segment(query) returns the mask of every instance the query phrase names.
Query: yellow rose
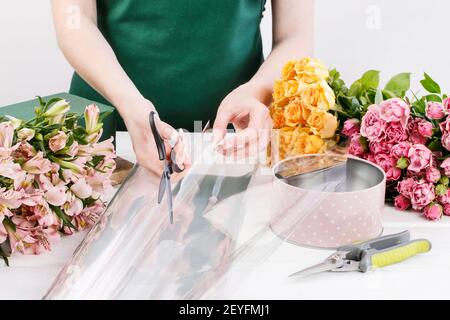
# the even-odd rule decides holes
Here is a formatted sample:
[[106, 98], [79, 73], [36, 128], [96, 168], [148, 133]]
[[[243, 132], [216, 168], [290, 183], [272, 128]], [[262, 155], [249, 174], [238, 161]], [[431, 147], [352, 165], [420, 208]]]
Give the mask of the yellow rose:
[[305, 154], [310, 154], [323, 153], [325, 145], [324, 141], [319, 137], [315, 135], [309, 135], [307, 141], [305, 148]]
[[321, 131], [320, 130], [320, 135], [322, 139], [327, 139], [331, 138], [335, 135], [338, 124], [337, 118], [333, 115], [329, 113], [326, 113], [326, 120], [324, 125]]
[[337, 118], [333, 115], [327, 112], [319, 110], [313, 110], [307, 120], [307, 123], [311, 130], [315, 135], [320, 135], [320, 137], [324, 139], [331, 138], [335, 135], [335, 132], [337, 128]]
[[[317, 59], [312, 58], [308, 57], [305, 57], [295, 63], [294, 68], [296, 73], [296, 77], [298, 81], [310, 84], [324, 80], [326, 80], [329, 76], [329, 72], [327, 68]], [[287, 73], [290, 67], [286, 65]]]
[[282, 79], [285, 80], [295, 80], [296, 76], [296, 71], [295, 66], [297, 62], [295, 61], [289, 61], [289, 62], [285, 64], [282, 70]]
[[292, 104], [287, 105], [284, 110], [284, 116], [286, 125], [289, 126], [294, 127], [298, 125], [302, 122], [302, 115], [301, 106], [298, 104], [290, 103]]
[[298, 93], [298, 89], [299, 85], [298, 81], [294, 80], [282, 81], [277, 80], [275, 83], [274, 87], [273, 98], [276, 102], [283, 99], [287, 98], [289, 99], [295, 97]]
[[334, 109], [335, 105], [335, 96], [333, 91], [324, 80], [316, 83], [310, 84], [302, 84], [299, 89], [299, 96], [302, 102], [310, 109], [318, 108], [319, 110], [326, 111]]
[[280, 107], [278, 107], [273, 104], [272, 104], [269, 110], [270, 110], [270, 114], [273, 121], [273, 127], [274, 129], [278, 129], [286, 126], [286, 123], [284, 115], [284, 109]]

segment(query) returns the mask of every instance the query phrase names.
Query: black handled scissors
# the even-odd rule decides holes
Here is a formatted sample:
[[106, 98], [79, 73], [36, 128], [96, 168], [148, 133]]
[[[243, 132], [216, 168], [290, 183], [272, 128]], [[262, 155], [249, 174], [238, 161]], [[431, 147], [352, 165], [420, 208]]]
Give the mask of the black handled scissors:
[[169, 159], [166, 156], [166, 150], [164, 141], [161, 137], [157, 129], [155, 121], [155, 112], [151, 110], [149, 117], [149, 121], [152, 132], [154, 137], [158, 152], [159, 158], [163, 163], [164, 167], [160, 182], [158, 194], [158, 204], [160, 204], [165, 192], [167, 193], [169, 216], [171, 225], [173, 222], [173, 198], [170, 177], [174, 172], [177, 173], [181, 172], [185, 169], [180, 168], [177, 164], [176, 159], [176, 155], [174, 151], [174, 148], [177, 142], [178, 141], [169, 141], [171, 148]]

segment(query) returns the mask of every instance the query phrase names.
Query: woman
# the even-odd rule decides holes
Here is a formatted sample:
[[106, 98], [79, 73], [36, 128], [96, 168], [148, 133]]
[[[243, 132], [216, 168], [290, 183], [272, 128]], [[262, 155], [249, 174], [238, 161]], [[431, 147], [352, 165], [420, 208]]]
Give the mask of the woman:
[[245, 146], [267, 141], [271, 122], [266, 106], [270, 103], [272, 85], [285, 61], [312, 53], [313, 0], [272, 0], [273, 22], [273, 49], [267, 60], [263, 62], [261, 37], [259, 27], [266, 0], [53, 0], [52, 5], [58, 43], [64, 54], [76, 71], [71, 84], [71, 93], [102, 102], [106, 100], [116, 107], [124, 122], [120, 127], [128, 129], [138, 161], [142, 166], [154, 171], [161, 167], [148, 122], [149, 111], [156, 110], [159, 115], [158, 128], [164, 140], [173, 138], [178, 127], [192, 130], [195, 119], [204, 122], [215, 117], [214, 130], [216, 141], [223, 139], [229, 122], [239, 131], [237, 135], [221, 144], [222, 152], [235, 152]]

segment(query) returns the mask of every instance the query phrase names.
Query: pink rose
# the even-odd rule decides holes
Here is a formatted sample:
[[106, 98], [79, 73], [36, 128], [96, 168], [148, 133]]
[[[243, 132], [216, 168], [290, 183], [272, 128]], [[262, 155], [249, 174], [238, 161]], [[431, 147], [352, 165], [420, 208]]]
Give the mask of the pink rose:
[[408, 166], [408, 170], [415, 172], [418, 172], [425, 168], [426, 168], [430, 165], [432, 158], [432, 154], [430, 150], [425, 146], [420, 144], [414, 144], [410, 149], [408, 153], [408, 157], [410, 161], [410, 165]]
[[439, 124], [440, 129], [442, 132], [443, 133], [449, 133], [450, 131], [450, 117], [447, 117], [444, 121]]
[[432, 220], [438, 220], [442, 217], [443, 211], [443, 209], [441, 205], [437, 203], [432, 203], [425, 207], [423, 214], [427, 219]]
[[411, 149], [411, 145], [409, 142], [403, 141], [404, 142], [400, 142], [392, 147], [390, 151], [391, 156], [392, 156], [397, 159], [401, 158], [402, 157], [407, 157], [409, 152], [410, 147]]
[[426, 115], [429, 119], [436, 120], [442, 119], [446, 114], [443, 105], [437, 102], [428, 102], [427, 106], [426, 107]]
[[403, 211], [408, 209], [411, 205], [411, 204], [410, 200], [402, 195], [399, 195], [395, 197], [394, 202], [395, 207], [399, 210]]
[[363, 147], [360, 142], [361, 135], [357, 134], [353, 136], [350, 141], [350, 147], [349, 145], [348, 153], [359, 157], [363, 156], [365, 152]]
[[365, 154], [363, 158], [368, 161], [373, 162], [371, 163], [376, 163], [374, 155], [372, 153], [368, 153], [366, 154]]
[[386, 126], [386, 122], [380, 118], [380, 108], [376, 105], [372, 105], [368, 108], [367, 112], [362, 119], [361, 127], [360, 131], [362, 136], [366, 137], [370, 141], [380, 141], [384, 137], [385, 133]]
[[394, 181], [399, 179], [401, 175], [401, 170], [397, 168], [396, 167], [396, 160], [392, 157], [389, 155], [380, 153], [375, 155], [375, 160], [378, 165], [386, 172], [386, 179], [389, 181]]
[[66, 191], [67, 188], [64, 186], [60, 186], [58, 187], [54, 187], [45, 192], [44, 195], [45, 200], [50, 204], [56, 206], [61, 206], [65, 203], [67, 198]]
[[450, 189], [447, 189], [447, 192], [444, 194], [438, 197], [439, 202], [443, 204], [450, 204]]
[[392, 122], [387, 125], [385, 133], [386, 133], [386, 140], [390, 143], [396, 143], [407, 140], [408, 136], [407, 131], [399, 122]]
[[434, 167], [431, 167], [427, 169], [425, 177], [428, 182], [436, 183], [441, 177], [440, 170]]
[[375, 155], [380, 153], [389, 154], [393, 144], [385, 142], [386, 141], [380, 141], [378, 142], [369, 142], [369, 148], [372, 153], [375, 154]]
[[360, 129], [360, 123], [358, 119], [349, 119], [344, 122], [343, 128], [341, 132], [343, 135], [350, 138], [359, 133]]
[[418, 127], [417, 127], [419, 134], [420, 134], [425, 137], [430, 138], [433, 134], [433, 125], [431, 122], [424, 120], [418, 122]]
[[434, 187], [433, 183], [422, 181], [417, 183], [412, 187], [411, 192], [411, 197], [410, 197], [413, 209], [419, 211], [423, 209], [426, 205], [431, 203], [435, 198], [435, 194]]
[[441, 164], [440, 167], [444, 170], [444, 174], [447, 176], [450, 176], [450, 158], [445, 159]]
[[54, 152], [56, 152], [63, 149], [65, 147], [67, 140], [67, 136], [63, 131], [59, 131], [58, 133], [51, 138], [50, 137], [49, 144], [49, 148]]
[[397, 191], [402, 195], [407, 198], [410, 198], [412, 190], [416, 183], [414, 179], [412, 178], [406, 178], [398, 183], [397, 187]]
[[444, 108], [447, 113], [450, 112], [450, 97], [448, 97], [443, 100], [443, 104]]
[[442, 146], [447, 150], [449, 150], [450, 152], [450, 133], [445, 133], [442, 135], [441, 142]]
[[399, 122], [404, 127], [406, 127], [410, 114], [410, 106], [406, 102], [401, 99], [397, 98], [387, 100], [383, 101], [380, 105], [380, 118], [389, 123], [390, 122]]
[[22, 169], [26, 171], [27, 173], [36, 174], [46, 173], [50, 171], [51, 169], [51, 162], [47, 159], [43, 158], [43, 154], [40, 150], [35, 156], [26, 162], [22, 165]]
[[400, 179], [402, 173], [401, 169], [400, 169], [396, 167], [391, 167], [386, 173], [386, 177], [387, 181], [396, 181]]
[[443, 207], [443, 211], [444, 215], [449, 216], [450, 216], [450, 204], [445, 204]]
[[426, 144], [426, 143], [428, 139], [420, 133], [418, 128], [420, 123], [424, 120], [418, 118], [408, 122], [408, 127], [409, 141], [413, 143], [414, 144]]

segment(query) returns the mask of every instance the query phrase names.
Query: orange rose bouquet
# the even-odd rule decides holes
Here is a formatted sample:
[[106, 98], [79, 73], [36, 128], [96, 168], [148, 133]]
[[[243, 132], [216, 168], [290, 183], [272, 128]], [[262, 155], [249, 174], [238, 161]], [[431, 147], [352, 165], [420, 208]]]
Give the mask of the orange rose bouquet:
[[329, 71], [319, 60], [307, 57], [295, 61], [290, 61], [282, 68], [281, 78], [275, 82], [273, 94], [273, 102], [270, 107], [270, 113], [273, 120], [274, 129], [272, 133], [270, 157], [273, 163], [291, 156], [304, 154], [323, 153], [329, 145], [334, 145], [337, 140], [336, 130], [338, 126], [337, 117], [331, 112], [335, 107], [335, 96], [332, 88], [328, 85]]

